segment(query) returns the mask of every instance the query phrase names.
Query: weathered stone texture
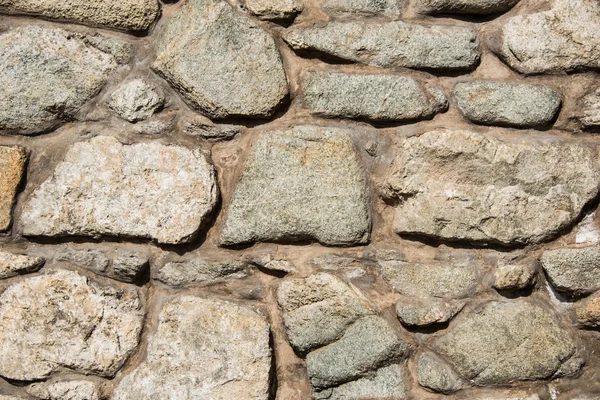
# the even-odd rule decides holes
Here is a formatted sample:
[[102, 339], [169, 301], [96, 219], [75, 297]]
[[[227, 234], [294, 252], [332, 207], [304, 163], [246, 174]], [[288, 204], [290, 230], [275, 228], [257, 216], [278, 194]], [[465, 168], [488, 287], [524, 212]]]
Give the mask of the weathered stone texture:
[[110, 287], [103, 287], [74, 272], [61, 270], [44, 275], [30, 278], [11, 285], [0, 296], [0, 353], [0, 376], [16, 380], [38, 380], [64, 368], [80, 372], [110, 377], [116, 373], [137, 346], [144, 316], [141, 302], [135, 289], [121, 290]]
[[35, 383], [27, 387], [27, 393], [41, 400], [101, 400], [102, 398], [94, 382], [83, 380], [76, 381], [64, 381]]
[[103, 273], [107, 270], [110, 264], [110, 259], [102, 252], [94, 250], [65, 250], [64, 252], [59, 252], [55, 258], [56, 261], [63, 262], [67, 262], [76, 266], [90, 270], [97, 273]]
[[115, 400], [136, 400], [142, 398], [158, 398], [166, 400], [205, 399], [223, 400], [232, 399], [265, 400], [269, 398], [271, 359], [271, 350], [269, 346], [269, 326], [263, 317], [246, 307], [222, 300], [185, 296], [167, 302], [160, 312], [157, 331], [150, 335], [146, 359], [132, 372], [122, 379], [114, 395]]
[[300, 2], [296, 0], [244, 0], [245, 5], [249, 12], [262, 20], [281, 21], [293, 20], [295, 17], [303, 8]]
[[12, 221], [12, 209], [17, 195], [17, 191], [25, 173], [25, 167], [27, 163], [28, 154], [26, 148], [18, 147], [0, 146], [0, 175], [2, 178], [0, 181], [0, 231], [5, 231], [10, 228]]
[[396, 17], [400, 15], [405, 5], [406, 0], [326, 0], [322, 7], [325, 12], [331, 15], [340, 15], [344, 16], [359, 15], [371, 15], [378, 16], [383, 15], [392, 17]]
[[544, 252], [540, 259], [542, 266], [554, 288], [559, 291], [577, 295], [588, 294], [600, 289], [600, 247], [592, 246], [594, 247], [549, 250]]
[[426, 352], [419, 356], [417, 362], [417, 369], [418, 381], [420, 385], [439, 393], [450, 394], [455, 392], [465, 387], [466, 385], [459, 375], [448, 365], [436, 355], [430, 352]]
[[299, 126], [286, 131], [265, 132], [259, 136], [246, 162], [245, 170], [238, 183], [227, 212], [221, 237], [221, 245], [232, 245], [262, 241], [302, 240], [313, 239], [328, 245], [345, 245], [366, 243], [370, 235], [370, 215], [368, 201], [366, 177], [348, 132], [342, 129], [311, 126]]
[[524, 262], [505, 263], [501, 263], [497, 268], [494, 275], [494, 287], [499, 290], [520, 290], [529, 287], [535, 283], [538, 270], [536, 265], [533, 261], [529, 260]]
[[416, 7], [418, 12], [428, 14], [465, 14], [486, 15], [506, 12], [519, 2], [519, 0], [417, 0]]
[[279, 52], [272, 37], [249, 18], [238, 14], [227, 2], [220, 0], [191, 0], [183, 4], [177, 16], [173, 18], [163, 30], [157, 49], [158, 56], [152, 67], [170, 83], [193, 106], [212, 118], [225, 118], [234, 116], [251, 117], [268, 117], [272, 115], [288, 93], [287, 81]]
[[592, 328], [600, 328], [600, 295], [596, 294], [587, 299], [576, 304], [575, 307], [577, 322], [582, 326]]
[[406, 23], [401, 21], [383, 22], [343, 22], [335, 21], [322, 26], [311, 26], [307, 25], [290, 28], [282, 37], [294, 49], [300, 51], [309, 50], [345, 60], [382, 67], [402, 67], [439, 70], [462, 70], [474, 68], [480, 59], [479, 43], [476, 32], [470, 28], [440, 25], [428, 26]]
[[164, 105], [165, 100], [155, 87], [141, 79], [135, 79], [121, 85], [111, 96], [107, 105], [122, 118], [130, 122], [135, 122], [147, 119], [153, 115], [156, 111]]
[[600, 86], [591, 92], [586, 95], [580, 100], [579, 104], [579, 108], [582, 114], [577, 117], [585, 127], [590, 128], [600, 128]]
[[197, 115], [192, 118], [184, 121], [183, 128], [183, 132], [187, 135], [202, 138], [211, 141], [220, 141], [229, 140], [240, 134], [242, 127], [238, 125], [216, 124], [209, 120], [209, 119], [199, 115]]
[[196, 259], [192, 260], [167, 262], [156, 274], [156, 279], [166, 284], [173, 286], [178, 286], [192, 284], [205, 284], [218, 282], [224, 279], [238, 279], [246, 277], [250, 274], [248, 264], [240, 261], [223, 261], [203, 259]]
[[2, 279], [23, 274], [37, 271], [44, 265], [45, 259], [41, 257], [36, 257], [14, 254], [0, 250], [0, 279]]
[[43, 132], [75, 118], [80, 108], [98, 93], [118, 63], [114, 56], [100, 46], [95, 44], [94, 40], [103, 41], [97, 37], [91, 40], [86, 36], [70, 32], [57, 28], [46, 28], [34, 25], [15, 28], [0, 35], [0, 85], [3, 89], [0, 93], [0, 131], [27, 134]]
[[430, 299], [406, 298], [398, 301], [395, 306], [396, 312], [400, 321], [404, 325], [412, 327], [422, 327], [445, 323], [452, 319], [457, 314], [461, 311], [465, 304], [465, 301], [450, 301], [438, 299]]
[[393, 229], [400, 234], [422, 235], [448, 240], [461, 240], [498, 243], [503, 245], [535, 243], [552, 238], [575, 221], [584, 206], [597, 196], [599, 185], [597, 178], [600, 171], [596, 146], [569, 139], [546, 140], [522, 137], [518, 142], [498, 139], [469, 131], [443, 129], [402, 140], [398, 150], [398, 155], [390, 176], [382, 189], [382, 196], [398, 202]]
[[491, 81], [475, 81], [456, 84], [454, 92], [458, 105], [465, 116], [475, 122], [485, 124], [525, 128], [530, 127], [544, 127], [551, 123], [560, 108], [562, 100], [561, 95], [555, 90], [547, 86], [518, 83]]
[[350, 74], [338, 72], [320, 71], [308, 71], [304, 74], [303, 83], [303, 104], [315, 114], [329, 117], [362, 118], [378, 121], [398, 121], [422, 119], [431, 117], [447, 108], [448, 102], [442, 90], [436, 87], [426, 89], [423, 85], [414, 79], [406, 76], [383, 74]]
[[39, 186], [26, 202], [22, 215], [23, 233], [30, 236], [98, 236], [102, 235], [147, 238], [154, 239], [161, 243], [175, 244], [190, 242], [215, 205], [218, 195], [214, 171], [201, 152], [177, 146], [167, 146], [156, 143], [124, 145], [112, 137], [97, 137], [89, 141], [74, 144], [54, 172], [53, 176]]
[[134, 282], [146, 271], [149, 265], [149, 260], [147, 258], [135, 253], [122, 252], [112, 259], [112, 272], [111, 276], [115, 279], [125, 282]]

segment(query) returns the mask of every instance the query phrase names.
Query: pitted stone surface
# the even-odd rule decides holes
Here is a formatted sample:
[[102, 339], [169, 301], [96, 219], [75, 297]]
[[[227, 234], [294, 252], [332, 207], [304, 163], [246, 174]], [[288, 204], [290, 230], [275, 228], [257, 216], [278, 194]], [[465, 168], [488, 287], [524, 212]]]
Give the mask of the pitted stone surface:
[[534, 74], [555, 71], [568, 71], [581, 69], [600, 68], [600, 4], [595, 0], [556, 0], [553, 10], [537, 13], [517, 16], [510, 18], [492, 38], [491, 47], [507, 64], [521, 73]]
[[212, 118], [224, 118], [236, 116], [249, 117], [268, 117], [272, 115], [288, 93], [287, 81], [280, 55], [273, 38], [248, 17], [238, 14], [227, 2], [220, 0], [191, 0], [182, 5], [177, 15], [170, 21], [164, 30], [157, 47], [158, 56], [152, 67], [170, 83], [191, 105]]
[[519, 2], [519, 0], [418, 0], [415, 6], [418, 12], [428, 14], [465, 14], [486, 15], [506, 12]]
[[315, 114], [329, 117], [362, 118], [380, 121], [398, 121], [422, 119], [431, 117], [447, 108], [448, 102], [442, 90], [435, 87], [427, 89], [420, 83], [414, 79], [406, 76], [383, 74], [353, 74], [325, 71], [308, 71], [304, 74], [303, 83], [303, 104]]
[[0, 279], [2, 279], [23, 274], [37, 271], [44, 265], [45, 259], [41, 257], [35, 257], [15, 254], [0, 250]]
[[262, 20], [283, 21], [292, 20], [302, 9], [302, 5], [296, 0], [244, 0], [246, 7], [250, 13]]
[[464, 82], [456, 85], [454, 92], [459, 108], [467, 118], [475, 122], [492, 125], [509, 126], [525, 128], [530, 127], [543, 127], [548, 125], [556, 115], [561, 105], [562, 99], [560, 94], [555, 90], [547, 86], [529, 84], [480, 80], [472, 82]]
[[326, 345], [340, 338], [347, 327], [360, 318], [373, 312], [368, 305], [363, 295], [355, 288], [333, 275], [325, 273], [318, 273], [305, 278], [297, 278], [285, 280], [278, 289], [278, 302], [283, 312], [283, 318], [290, 344], [298, 351], [304, 353], [312, 349]]
[[591, 92], [586, 95], [581, 99], [579, 104], [582, 114], [578, 117], [581, 122], [585, 127], [592, 128], [600, 128], [600, 86]]
[[114, 56], [94, 42], [100, 39], [70, 32], [57, 28], [46, 28], [34, 25], [13, 28], [0, 36], [0, 85], [3, 89], [0, 93], [0, 132], [28, 134], [44, 132], [76, 117], [79, 110], [99, 92], [111, 73], [119, 65]]
[[178, 286], [190, 284], [211, 283], [222, 281], [224, 279], [238, 279], [246, 277], [250, 274], [248, 264], [240, 261], [223, 261], [203, 259], [193, 259], [195, 260], [177, 261], [173, 261], [166, 264], [156, 273], [156, 279], [166, 284], [173, 286]]
[[22, 215], [23, 233], [29, 236], [96, 236], [103, 235], [154, 239], [160, 243], [178, 244], [188, 242], [193, 239], [201, 224], [214, 207], [218, 196], [214, 170], [199, 150], [193, 151], [183, 147], [162, 145], [156, 142], [130, 145], [123, 145], [113, 137], [96, 137], [89, 141], [74, 144], [48, 180], [38, 187], [26, 202]]
[[407, 0], [326, 0], [322, 7], [325, 12], [331, 15], [340, 15], [344, 16], [348, 15], [372, 15], [377, 16], [381, 15], [393, 17], [398, 17], [401, 13]]
[[0, 175], [2, 178], [0, 181], [0, 232], [8, 230], [12, 222], [12, 211], [18, 189], [23, 179], [28, 156], [26, 149], [21, 147], [0, 146]]
[[538, 139], [522, 137], [518, 142], [498, 139], [469, 131], [440, 129], [401, 141], [395, 163], [388, 181], [382, 188], [382, 196], [397, 201], [394, 229], [399, 234], [421, 235], [449, 240], [460, 240], [497, 243], [505, 245], [537, 243], [554, 237], [578, 217], [583, 207], [598, 194], [599, 184], [596, 178], [600, 172], [597, 147], [570, 139]]
[[402, 67], [438, 70], [463, 70], [475, 67], [480, 57], [479, 43], [476, 32], [470, 28], [440, 25], [428, 26], [406, 23], [401, 21], [381, 22], [345, 22], [335, 21], [322, 26], [313, 26], [307, 25], [290, 28], [282, 37], [294, 49], [300, 51], [309, 50], [341, 59], [381, 67]]
[[101, 396], [94, 382], [83, 380], [79, 380], [75, 381], [69, 381], [47, 382], [35, 383], [27, 387], [27, 392], [31, 395], [42, 400], [101, 400]]
[[457, 314], [461, 311], [465, 304], [465, 301], [458, 301], [434, 299], [405, 298], [398, 301], [395, 306], [396, 312], [400, 321], [404, 325], [412, 327], [422, 327], [445, 323], [452, 319]]
[[140, 366], [122, 380], [117, 388], [114, 396], [114, 400], [137, 400], [141, 398], [158, 398], [166, 400], [205, 399], [225, 400], [234, 399], [265, 400], [269, 398], [271, 359], [271, 350], [269, 346], [269, 326], [264, 318], [249, 308], [221, 300], [184, 296], [166, 303], [160, 312], [157, 329], [148, 339], [147, 357]]
[[[577, 372], [582, 363], [576, 354], [577, 347], [570, 331], [557, 322], [557, 318], [540, 306], [532, 304], [525, 300], [493, 301], [477, 309], [467, 318], [455, 322], [443, 336], [435, 340], [432, 344], [434, 350], [448, 361], [460, 375], [478, 385], [501, 385], [519, 381], [552, 378], [558, 373], [571, 374]], [[568, 370], [561, 369], [562, 364], [569, 365]]]
[[531, 260], [527, 260], [523, 262], [503, 262], [498, 265], [494, 275], [494, 287], [499, 290], [522, 290], [535, 284], [538, 270], [536, 263]]
[[75, 272], [60, 270], [44, 275], [30, 278], [11, 285], [0, 296], [0, 353], [0, 376], [15, 380], [38, 380], [65, 368], [74, 371], [111, 377], [117, 372], [137, 346], [142, 327], [144, 313], [141, 302], [135, 289], [119, 290], [112, 287], [103, 287]]
[[592, 328], [596, 328], [600, 327], [600, 294], [596, 294], [580, 302], [576, 303], [575, 308], [576, 315], [577, 321], [581, 326]]
[[327, 245], [345, 245], [367, 243], [370, 235], [370, 215], [367, 203], [368, 199], [366, 178], [348, 131], [337, 128], [325, 128], [313, 126], [299, 126], [289, 130], [266, 132], [260, 135], [246, 161], [245, 169], [238, 183], [226, 216], [221, 238], [221, 245], [232, 245], [262, 241], [292, 241], [313, 239]]
[[540, 259], [542, 266], [554, 288], [559, 291], [577, 295], [588, 294], [600, 289], [600, 247], [592, 246], [594, 247], [576, 248], [568, 248], [545, 251]]
[[109, 107], [114, 111], [122, 118], [130, 122], [135, 122], [147, 119], [153, 115], [158, 109], [164, 105], [165, 100], [155, 87], [141, 79], [135, 79], [121, 85], [111, 96], [108, 103]]
[[418, 357], [417, 364], [417, 369], [418, 381], [420, 385], [439, 393], [450, 394], [455, 392], [465, 387], [466, 385], [459, 375], [447, 364], [437, 356], [430, 352], [425, 352]]

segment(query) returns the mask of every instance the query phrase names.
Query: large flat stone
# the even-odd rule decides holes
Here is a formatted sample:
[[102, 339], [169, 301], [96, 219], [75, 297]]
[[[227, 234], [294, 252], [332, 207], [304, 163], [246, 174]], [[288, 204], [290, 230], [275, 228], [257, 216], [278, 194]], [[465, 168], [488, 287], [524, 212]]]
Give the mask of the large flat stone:
[[597, 147], [569, 139], [520, 137], [519, 141], [503, 140], [470, 131], [441, 129], [410, 138], [401, 140], [396, 160], [388, 180], [382, 187], [382, 195], [392, 201], [397, 201], [394, 229], [399, 234], [420, 235], [448, 240], [464, 240], [474, 242], [491, 242], [505, 245], [537, 243], [554, 237], [577, 219], [583, 207], [598, 195], [599, 183], [595, 177], [600, 173]]
[[154, 70], [164, 77], [191, 105], [212, 118], [224, 118], [236, 116], [247, 117], [270, 117], [288, 94], [287, 81], [280, 55], [274, 40], [269, 33], [265, 31], [249, 18], [237, 13], [227, 2], [220, 0], [191, 0], [182, 5], [178, 13], [163, 30], [162, 35], [158, 40], [157, 51], [158, 56], [152, 66]]
[[75, 118], [81, 108], [99, 92], [111, 73], [118, 65], [116, 58], [103, 48], [102, 40], [70, 32], [57, 28], [46, 28], [34, 25], [27, 25], [10, 30], [0, 35], [0, 85], [3, 89], [0, 93], [0, 132], [28, 134], [44, 132]]
[[184, 296], [166, 303], [160, 312], [156, 331], [149, 336], [146, 359], [132, 372], [121, 380], [114, 394], [114, 400], [131, 400], [157, 398], [165, 400], [204, 399], [226, 400], [230, 399], [267, 400], [269, 396], [271, 361], [271, 350], [269, 346], [269, 326], [264, 318], [249, 308], [221, 300]]
[[519, 0], [417, 0], [415, 7], [419, 13], [430, 14], [463, 14], [486, 15], [506, 12], [519, 2]]
[[417, 120], [431, 117], [447, 108], [448, 102], [442, 90], [436, 87], [426, 88], [415, 79], [405, 76], [385, 74], [351, 74], [339, 72], [323, 71], [307, 71], [303, 77], [303, 104], [315, 114], [327, 117], [337, 117], [383, 121], [394, 121]]
[[40, 380], [57, 371], [66, 369], [88, 374], [95, 374], [110, 377], [117, 372], [137, 346], [142, 328], [144, 312], [136, 290], [120, 290], [110, 287], [103, 287], [74, 272], [60, 270], [45, 275], [29, 278], [9, 286], [0, 297], [0, 376], [15, 380]]
[[345, 60], [382, 67], [402, 67], [437, 70], [467, 70], [475, 67], [480, 57], [479, 43], [476, 31], [470, 28], [443, 25], [427, 26], [396, 21], [384, 22], [344, 22], [334, 21], [322, 26], [318, 25], [305, 25], [292, 27], [282, 37], [295, 51], [311, 51]]
[[0, 0], [0, 12], [38, 16], [43, 18], [77, 23], [86, 25], [107, 27], [121, 30], [134, 31], [147, 31], [157, 18], [160, 12], [160, 7], [157, 0], [123, 0], [119, 1], [103, 0], [9, 0]]
[[545, 251], [541, 256], [540, 261], [553, 287], [559, 291], [575, 295], [579, 295], [588, 294], [600, 289], [600, 247], [592, 246], [594, 247], [576, 248], [568, 248]]
[[21, 147], [0, 146], [0, 176], [2, 176], [2, 180], [0, 180], [0, 231], [5, 231], [10, 228], [12, 221], [12, 211], [18, 189], [25, 173], [25, 168], [28, 156], [26, 149]]
[[370, 235], [370, 216], [368, 201], [366, 177], [348, 132], [344, 129], [309, 126], [299, 126], [289, 130], [266, 132], [260, 135], [254, 145], [227, 211], [220, 244], [231, 245], [261, 241], [292, 241], [312, 239], [328, 245], [345, 245], [367, 243]]
[[592, 68], [596, 69], [600, 67], [600, 4], [595, 0], [557, 0], [551, 10], [532, 14], [520, 15], [510, 18], [495, 34], [490, 36], [490, 46], [507, 64], [521, 73], [532, 74], [556, 71], [567, 71]]
[[27, 200], [22, 213], [23, 234], [30, 236], [87, 236], [96, 237], [102, 235], [138, 238], [150, 238], [162, 243], [177, 244], [191, 241], [215, 205], [218, 195], [218, 191], [213, 168], [199, 150], [193, 151], [184, 147], [163, 145], [156, 142], [130, 145], [123, 145], [116, 138], [101, 136], [72, 146], [51, 177], [39, 186]]

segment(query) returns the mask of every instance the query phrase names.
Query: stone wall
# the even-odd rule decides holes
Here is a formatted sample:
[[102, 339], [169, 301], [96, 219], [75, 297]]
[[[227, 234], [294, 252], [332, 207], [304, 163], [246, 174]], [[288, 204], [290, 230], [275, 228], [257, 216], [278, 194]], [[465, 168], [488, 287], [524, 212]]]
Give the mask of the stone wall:
[[597, 0], [305, 0], [183, 0], [160, 3], [155, 0], [0, 0], [0, 399], [92, 400], [176, 399], [219, 400], [372, 399], [600, 400], [600, 220], [596, 214], [600, 189], [600, 5]]

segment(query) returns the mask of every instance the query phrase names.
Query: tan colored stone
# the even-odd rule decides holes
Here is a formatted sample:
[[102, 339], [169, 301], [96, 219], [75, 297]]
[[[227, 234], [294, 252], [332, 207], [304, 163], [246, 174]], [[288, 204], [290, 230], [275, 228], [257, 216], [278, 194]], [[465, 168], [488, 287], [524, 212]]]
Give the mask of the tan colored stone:
[[29, 386], [26, 390], [30, 395], [42, 400], [100, 400], [101, 396], [95, 383], [91, 381], [83, 380], [75, 380], [73, 381], [67, 381], [45, 382], [35, 383]]
[[39, 257], [32, 257], [24, 255], [13, 254], [5, 251], [0, 251], [0, 279], [6, 278], [29, 272], [34, 272], [40, 269], [44, 264], [46, 259]]
[[18, 189], [23, 177], [27, 160], [27, 150], [21, 147], [16, 147], [0, 146], [0, 175], [3, 179], [0, 179], [0, 231], [5, 231], [10, 228], [12, 221], [12, 209]]
[[596, 328], [600, 327], [600, 295], [597, 294], [589, 298], [576, 304], [575, 308], [577, 320], [580, 325], [587, 327]]

